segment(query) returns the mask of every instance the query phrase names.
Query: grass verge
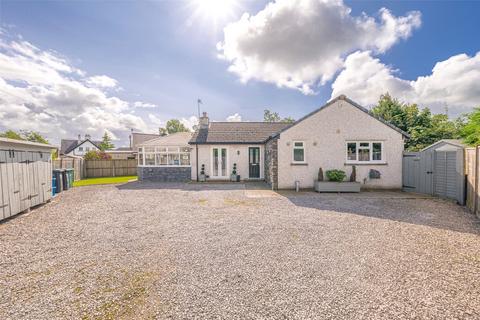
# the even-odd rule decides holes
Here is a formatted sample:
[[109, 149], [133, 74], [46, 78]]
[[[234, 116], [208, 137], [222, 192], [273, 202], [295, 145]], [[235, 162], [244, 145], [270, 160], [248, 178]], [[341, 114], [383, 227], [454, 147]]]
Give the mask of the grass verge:
[[137, 180], [137, 176], [121, 176], [117, 177], [107, 177], [93, 178], [89, 178], [77, 181], [75, 181], [73, 185], [74, 187], [83, 186], [95, 185], [114, 184], [125, 183], [130, 181], [133, 180]]

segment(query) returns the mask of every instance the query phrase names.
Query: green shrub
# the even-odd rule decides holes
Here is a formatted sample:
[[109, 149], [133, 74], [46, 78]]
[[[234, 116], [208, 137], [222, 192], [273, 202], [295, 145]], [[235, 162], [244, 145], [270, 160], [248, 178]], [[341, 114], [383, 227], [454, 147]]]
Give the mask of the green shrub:
[[344, 180], [346, 176], [346, 174], [344, 171], [335, 169], [333, 170], [328, 170], [326, 171], [326, 175], [329, 181], [332, 181], [339, 182]]

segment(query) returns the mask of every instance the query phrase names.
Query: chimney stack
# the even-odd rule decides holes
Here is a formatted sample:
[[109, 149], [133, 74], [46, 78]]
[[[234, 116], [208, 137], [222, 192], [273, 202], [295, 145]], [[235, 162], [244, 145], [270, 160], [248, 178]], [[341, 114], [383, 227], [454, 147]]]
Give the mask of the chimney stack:
[[85, 134], [85, 139], [90, 139], [91, 137], [89, 134]]
[[199, 122], [199, 129], [208, 129], [209, 125], [209, 119], [206, 112], [203, 112], [203, 115], [200, 117]]
[[81, 134], [78, 134], [78, 139], [77, 140], [78, 144], [80, 144], [82, 140], [81, 139]]

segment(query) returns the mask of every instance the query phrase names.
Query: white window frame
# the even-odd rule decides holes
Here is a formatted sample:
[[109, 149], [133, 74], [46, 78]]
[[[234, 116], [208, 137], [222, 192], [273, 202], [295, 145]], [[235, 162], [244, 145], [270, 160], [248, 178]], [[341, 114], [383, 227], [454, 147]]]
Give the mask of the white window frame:
[[[190, 147], [184, 146], [142, 146], [144, 147], [139, 147], [138, 152], [139, 157], [138, 166], [143, 167], [191, 167], [192, 164], [191, 151]], [[172, 165], [168, 164], [169, 154], [179, 154], [179, 165]], [[158, 155], [167, 155], [167, 164], [162, 165], [157, 163]], [[181, 156], [187, 154], [188, 154], [189, 158], [189, 165], [181, 165]], [[149, 155], [153, 155], [154, 160], [155, 164], [151, 164], [147, 165], [146, 162], [146, 157], [147, 153]], [[180, 150], [184, 148], [188, 148], [189, 150], [188, 152]], [[146, 148], [150, 148], [154, 151], [146, 151]], [[141, 154], [142, 161], [140, 161], [140, 156]], [[165, 149], [165, 152], [160, 150]]]
[[[345, 155], [346, 163], [349, 164], [385, 164], [386, 162], [385, 150], [384, 145], [384, 141], [368, 140], [350, 140], [345, 142]], [[369, 144], [368, 148], [370, 152], [369, 153], [369, 160], [367, 161], [359, 161], [359, 154], [360, 144], [363, 143], [367, 143]], [[373, 143], [379, 143], [381, 146], [381, 160], [373, 160]], [[349, 160], [348, 157], [348, 144], [350, 144], [351, 143], [355, 143], [356, 145], [356, 160]], [[366, 147], [362, 147], [362, 149], [366, 149]]]
[[[305, 142], [303, 141], [293, 141], [292, 144], [292, 163], [306, 163], [306, 153]], [[296, 161], [294, 156], [295, 152], [296, 149], [300, 149], [303, 150], [303, 161]], [[302, 147], [298, 147], [294, 145], [297, 143], [302, 143]]]

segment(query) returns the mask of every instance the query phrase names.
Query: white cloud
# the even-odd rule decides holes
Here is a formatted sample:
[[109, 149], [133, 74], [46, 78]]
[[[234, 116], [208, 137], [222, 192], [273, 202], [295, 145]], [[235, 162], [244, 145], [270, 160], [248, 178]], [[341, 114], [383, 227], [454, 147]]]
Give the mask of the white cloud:
[[181, 118], [180, 121], [183, 125], [185, 125], [188, 129], [193, 130], [194, 128], [198, 123], [198, 118], [195, 116], [191, 116], [187, 118]]
[[149, 103], [139, 101], [135, 101], [137, 102], [134, 102], [134, 107], [139, 108], [155, 108], [156, 106], [155, 104]]
[[226, 121], [231, 122], [240, 122], [242, 121], [242, 117], [238, 113], [234, 113], [236, 114], [231, 115], [226, 118]]
[[163, 127], [167, 124], [157, 116], [153, 114], [148, 114], [148, 118], [153, 125], [159, 127], [157, 128]]
[[93, 76], [88, 78], [87, 80], [87, 84], [88, 84], [95, 87], [102, 88], [113, 88], [117, 86], [118, 84], [117, 80], [116, 80], [105, 75], [100, 75], [102, 76]]
[[217, 46], [223, 58], [231, 63], [229, 70], [237, 74], [243, 82], [254, 79], [276, 84], [277, 86], [297, 89], [306, 94], [313, 94], [316, 84], [323, 84], [332, 79], [338, 70], [342, 68], [345, 55], [358, 50], [370, 50], [376, 53], [383, 53], [400, 40], [408, 38], [414, 29], [421, 25], [421, 16], [419, 12], [409, 12], [405, 17], [395, 17], [385, 8], [380, 10], [378, 19], [366, 15], [352, 16], [351, 9], [339, 0], [275, 0], [255, 15], [244, 14], [239, 21], [229, 24], [224, 30], [224, 41]]
[[370, 52], [355, 52], [346, 59], [344, 68], [332, 85], [332, 97], [345, 94], [354, 100], [366, 105], [376, 104], [380, 95], [389, 92], [392, 96], [404, 101], [430, 107], [434, 112], [443, 112], [447, 105], [452, 116], [469, 110], [480, 105], [480, 52], [471, 57], [465, 54], [456, 55], [435, 64], [430, 75], [418, 77], [415, 81], [404, 80], [396, 76], [396, 71], [372, 56]]
[[46, 136], [56, 144], [62, 138], [76, 137], [78, 133], [88, 133], [99, 139], [106, 129], [115, 137], [126, 140], [130, 128], [147, 131], [148, 127], [141, 118], [131, 113], [129, 103], [117, 97], [109, 95], [100, 88], [85, 85], [94, 77], [85, 78], [85, 72], [74, 67], [64, 58], [54, 52], [41, 50], [28, 42], [23, 40], [7, 40], [7, 35], [2, 34], [0, 40], [0, 127], [18, 130], [25, 129], [38, 131]]

